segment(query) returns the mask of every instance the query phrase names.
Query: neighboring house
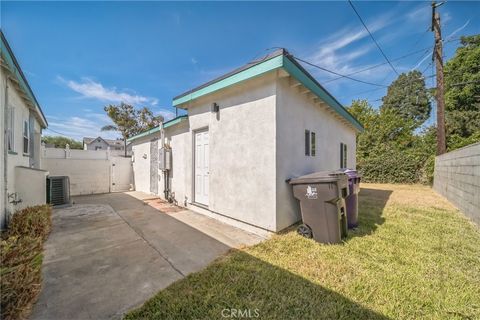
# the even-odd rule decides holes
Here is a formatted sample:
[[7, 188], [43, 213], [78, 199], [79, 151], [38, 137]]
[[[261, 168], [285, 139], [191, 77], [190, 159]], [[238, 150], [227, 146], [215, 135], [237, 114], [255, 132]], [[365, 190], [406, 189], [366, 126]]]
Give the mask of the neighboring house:
[[188, 115], [178, 117], [164, 123], [163, 130], [166, 144], [171, 148], [171, 169], [168, 173], [168, 178], [158, 169], [162, 130], [159, 126], [127, 140], [133, 144], [134, 178], [136, 190], [153, 193], [165, 197], [164, 188], [168, 188], [178, 204], [254, 232], [279, 231], [300, 220], [299, 206], [286, 179], [316, 171], [337, 169], [341, 167], [355, 168], [356, 134], [363, 130], [362, 125], [296, 61], [286, 50], [281, 49], [262, 59], [248, 64], [223, 76], [173, 98], [173, 106], [186, 110]]
[[41, 137], [42, 129], [47, 128], [47, 121], [3, 33], [0, 30], [1, 40], [0, 53], [1, 57], [0, 80], [0, 103], [1, 107], [0, 118], [0, 145], [2, 151], [0, 157], [1, 186], [0, 205], [0, 225], [3, 230], [5, 226], [7, 218], [17, 210], [33, 205], [46, 203], [46, 181], [47, 171], [41, 170], [40, 157]]
[[[118, 139], [114, 140], [110, 139], [105, 139], [101, 137], [94, 138], [84, 137], [83, 140], [83, 144], [84, 150], [106, 150], [110, 148], [111, 153], [117, 155], [125, 155], [125, 148], [123, 139]], [[131, 144], [127, 143], [127, 156], [131, 156]]]

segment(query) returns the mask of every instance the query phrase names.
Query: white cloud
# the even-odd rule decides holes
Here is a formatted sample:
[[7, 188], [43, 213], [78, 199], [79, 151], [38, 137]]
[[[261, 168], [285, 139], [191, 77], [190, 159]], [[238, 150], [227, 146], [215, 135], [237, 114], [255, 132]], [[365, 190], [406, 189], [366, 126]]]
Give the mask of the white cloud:
[[198, 60], [196, 58], [192, 57], [191, 60], [192, 64], [196, 65], [198, 62]]
[[175, 118], [175, 113], [167, 110], [162, 110], [156, 113], [162, 116], [163, 116], [165, 122], [166, 121], [170, 120], [174, 118]]
[[[368, 32], [363, 28], [353, 24], [333, 34], [316, 46], [313, 53], [308, 54], [306, 60], [313, 63], [333, 71], [343, 74], [350, 74], [373, 65], [368, 65], [355, 63], [356, 60], [364, 56], [375, 48], [372, 42], [361, 46], [354, 49], [346, 50], [349, 46], [357, 43], [361, 40], [369, 36]], [[393, 12], [389, 12], [379, 17], [372, 23], [367, 22], [369, 30], [373, 33], [384, 28], [393, 23]], [[321, 71], [312, 70], [316, 75], [326, 79], [334, 78], [338, 76]], [[361, 73], [358, 77], [372, 76], [379, 76], [378, 69]]]
[[412, 10], [406, 14], [407, 19], [417, 22], [429, 19], [431, 19], [431, 9], [432, 11], [430, 4], [426, 2]]
[[447, 41], [451, 39], [454, 35], [466, 28], [470, 22], [470, 19], [466, 21], [465, 24], [455, 30], [446, 37], [446, 39]]
[[134, 105], [154, 105], [158, 104], [158, 100], [156, 98], [127, 93], [118, 91], [115, 87], [109, 88], [104, 87], [101, 83], [96, 82], [89, 78], [82, 78], [82, 82], [78, 82], [73, 80], [67, 80], [61, 77], [57, 77], [61, 82], [66, 84], [71, 89], [80, 94], [85, 98], [97, 99], [106, 102], [111, 102], [118, 103], [122, 102]]
[[449, 13], [451, 12], [445, 11], [442, 17], [441, 18], [441, 23], [445, 24], [450, 21], [452, 20], [452, 15]]
[[109, 138], [114, 139], [121, 136], [118, 133], [110, 131], [101, 131], [101, 128], [106, 125], [111, 124], [111, 122], [106, 115], [93, 113], [95, 114], [87, 114], [86, 117], [82, 117], [74, 116], [61, 119], [58, 117], [53, 121], [49, 120], [49, 126], [44, 133], [47, 135], [58, 135], [59, 133], [77, 140], [81, 140], [85, 137], [94, 137], [101, 136], [105, 138]]

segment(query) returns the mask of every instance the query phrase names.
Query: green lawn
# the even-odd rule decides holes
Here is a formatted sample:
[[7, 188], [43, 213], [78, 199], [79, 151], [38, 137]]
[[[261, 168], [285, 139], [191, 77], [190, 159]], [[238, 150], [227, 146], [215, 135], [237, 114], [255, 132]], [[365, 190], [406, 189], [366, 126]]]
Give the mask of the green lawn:
[[253, 247], [233, 251], [213, 263], [202, 271], [188, 276], [160, 292], [141, 307], [126, 314], [126, 319], [222, 319], [222, 315], [231, 315], [231, 309], [250, 310], [250, 316], [262, 319], [480, 319], [480, 230], [428, 187], [418, 186], [363, 184], [360, 199], [360, 228], [350, 233], [343, 245], [323, 245], [301, 237], [292, 229]]

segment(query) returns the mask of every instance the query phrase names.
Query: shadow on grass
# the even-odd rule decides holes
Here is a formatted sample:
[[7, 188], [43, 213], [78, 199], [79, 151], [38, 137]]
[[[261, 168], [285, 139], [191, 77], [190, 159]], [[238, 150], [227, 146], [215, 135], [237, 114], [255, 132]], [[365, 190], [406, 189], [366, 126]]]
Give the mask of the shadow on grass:
[[128, 313], [124, 319], [211, 319], [234, 318], [233, 314], [250, 314], [246, 318], [273, 319], [388, 319], [388, 318], [353, 301], [342, 295], [290, 272], [261, 260], [242, 251], [233, 250], [226, 256], [219, 259], [202, 271], [192, 274], [164, 289], [138, 309]]
[[383, 216], [384, 209], [393, 190], [386, 190], [362, 188], [359, 194], [359, 217], [358, 219], [359, 223], [358, 227], [352, 230], [349, 230], [349, 238], [356, 237], [360, 237], [372, 234], [377, 228], [385, 222], [385, 218]]

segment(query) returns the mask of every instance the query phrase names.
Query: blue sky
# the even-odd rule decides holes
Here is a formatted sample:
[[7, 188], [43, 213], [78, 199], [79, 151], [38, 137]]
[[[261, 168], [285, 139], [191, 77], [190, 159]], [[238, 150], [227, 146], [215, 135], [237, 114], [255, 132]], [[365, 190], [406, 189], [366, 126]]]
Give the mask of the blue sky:
[[[1, 2], [1, 26], [48, 119], [50, 129], [44, 132], [48, 135], [57, 135], [51, 129], [80, 140], [84, 136], [98, 136], [115, 137], [113, 133], [101, 133], [100, 128], [109, 122], [103, 111], [103, 105], [124, 101], [139, 106], [146, 106], [170, 119], [176, 111], [170, 106], [173, 97], [195, 86], [212, 79], [265, 54], [273, 47], [285, 47], [296, 56], [343, 74], [351, 73], [385, 61], [347, 2], [210, 2], [206, 3], [170, 2]], [[393, 60], [406, 54], [432, 46], [434, 36], [429, 30], [431, 15], [430, 2], [354, 2], [357, 9], [389, 58]], [[480, 33], [480, 2], [461, 2], [451, 1], [440, 7], [444, 40], [452, 39], [462, 35]], [[345, 79], [334, 80], [335, 76], [316, 69], [307, 68], [344, 106], [357, 98], [367, 98], [377, 107], [386, 90]], [[432, 74], [431, 53], [426, 51], [393, 62], [396, 69], [402, 73], [416, 67], [428, 76]], [[386, 65], [351, 76], [366, 81], [388, 85], [397, 75]], [[445, 59], [451, 58], [458, 44], [458, 40], [445, 43]], [[427, 86], [433, 86], [434, 78], [428, 78]]]

